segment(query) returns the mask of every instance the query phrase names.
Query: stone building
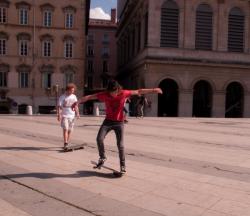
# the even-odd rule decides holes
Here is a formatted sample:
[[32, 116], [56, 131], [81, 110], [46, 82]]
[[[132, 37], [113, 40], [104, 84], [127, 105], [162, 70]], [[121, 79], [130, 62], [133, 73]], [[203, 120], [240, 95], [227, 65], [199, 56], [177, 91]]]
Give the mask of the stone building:
[[57, 96], [63, 92], [66, 84], [73, 81], [78, 87], [77, 93], [82, 94], [84, 84], [85, 46], [85, 33], [87, 28], [87, 24], [90, 2], [83, 0], [55, 0], [51, 1], [43, 0], [0, 0], [0, 91], [1, 95], [0, 104], [0, 113], [6, 113], [17, 112], [21, 113], [25, 112], [25, 106], [32, 105], [34, 113], [49, 113], [55, 108]]
[[[116, 37], [117, 26], [116, 19], [116, 9], [111, 9], [111, 20], [97, 19], [91, 19], [89, 20], [87, 40], [86, 43], [86, 57], [85, 92], [86, 94], [90, 94], [102, 89], [105, 88], [108, 80], [116, 75], [117, 65], [117, 60]], [[93, 103], [90, 102], [84, 107], [88, 107], [88, 110], [93, 110]], [[89, 111], [85, 113], [92, 113], [92, 111]]]
[[151, 108], [146, 110], [148, 116], [217, 117], [250, 117], [250, 2], [245, 0], [141, 0], [118, 0], [118, 28], [117, 35], [119, 80], [128, 88], [142, 88], [161, 87], [164, 94], [159, 96], [153, 95], [148, 96], [152, 103]]

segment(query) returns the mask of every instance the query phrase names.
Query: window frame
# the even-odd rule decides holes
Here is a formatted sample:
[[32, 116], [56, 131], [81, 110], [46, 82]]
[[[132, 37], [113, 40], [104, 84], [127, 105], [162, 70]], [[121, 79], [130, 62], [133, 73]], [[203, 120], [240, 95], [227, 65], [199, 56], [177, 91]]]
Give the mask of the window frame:
[[52, 23], [53, 17], [52, 19], [53, 14], [52, 10], [46, 9], [44, 10], [43, 11], [43, 26], [46, 27], [52, 27]]
[[7, 7], [1, 6], [0, 7], [0, 24], [4, 24], [7, 23], [8, 19], [8, 11]]
[[20, 7], [19, 10], [19, 24], [22, 25], [28, 25], [29, 23], [29, 10], [28, 8]]
[[7, 55], [7, 39], [5, 38], [0, 38], [0, 56], [4, 56]]
[[71, 40], [65, 40], [64, 43], [64, 58], [73, 58], [74, 56], [74, 42]]

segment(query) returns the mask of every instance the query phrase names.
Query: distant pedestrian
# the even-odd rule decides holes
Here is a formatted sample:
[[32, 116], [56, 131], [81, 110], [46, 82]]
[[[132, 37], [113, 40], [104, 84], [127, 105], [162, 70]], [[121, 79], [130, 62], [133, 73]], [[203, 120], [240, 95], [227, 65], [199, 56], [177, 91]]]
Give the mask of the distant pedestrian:
[[124, 112], [124, 123], [128, 123], [127, 117], [129, 114], [129, 112], [127, 108], [126, 107], [127, 102], [130, 103], [131, 102], [129, 98], [128, 97], [126, 101], [125, 101], [123, 110]]
[[126, 173], [125, 161], [124, 142], [123, 144], [124, 132], [124, 115], [123, 110], [126, 99], [133, 95], [140, 95], [153, 93], [162, 94], [162, 90], [159, 88], [149, 89], [127, 90], [123, 90], [116, 80], [109, 80], [106, 91], [100, 92], [95, 94], [89, 95], [83, 97], [71, 107], [73, 109], [78, 106], [78, 104], [89, 101], [90, 100], [94, 100], [98, 99], [104, 102], [106, 107], [106, 115], [105, 119], [100, 128], [97, 137], [97, 143], [99, 154], [99, 160], [96, 167], [101, 167], [104, 163], [106, 161], [106, 157], [104, 145], [104, 139], [107, 134], [113, 129], [116, 135], [117, 145], [119, 153], [120, 165], [120, 169], [121, 173]]
[[76, 89], [76, 88], [75, 84], [71, 83], [70, 83], [68, 84], [67, 84], [65, 93], [59, 97], [58, 103], [57, 106], [57, 120], [61, 122], [61, 126], [63, 130], [64, 149], [67, 149], [69, 142], [70, 136], [73, 130], [75, 118], [75, 115], [78, 119], [79, 117], [79, 111], [78, 106], [76, 106], [74, 112], [71, 108], [72, 105], [76, 102], [77, 102], [77, 98], [75, 94], [74, 93]]
[[148, 106], [149, 104], [147, 99], [144, 95], [140, 95], [142, 96], [139, 96], [139, 98], [137, 102], [137, 113], [136, 117], [138, 117], [143, 118], [144, 116], [144, 109], [145, 105]]

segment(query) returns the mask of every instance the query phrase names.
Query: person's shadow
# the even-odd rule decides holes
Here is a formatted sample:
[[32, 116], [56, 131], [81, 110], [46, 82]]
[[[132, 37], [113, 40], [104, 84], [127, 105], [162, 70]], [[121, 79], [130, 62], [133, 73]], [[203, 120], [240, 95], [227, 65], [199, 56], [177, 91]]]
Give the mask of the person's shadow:
[[19, 146], [12, 146], [8, 147], [0, 147], [0, 150], [6, 150], [21, 151], [57, 151], [61, 148], [59, 147], [35, 147], [25, 146], [27, 147], [23, 146], [21, 147]]
[[91, 171], [85, 170], [87, 171], [77, 171], [76, 173], [70, 174], [49, 173], [34, 172], [28, 173], [7, 174], [3, 175], [0, 176], [0, 180], [3, 179], [9, 179], [26, 178], [30, 177], [35, 178], [44, 179], [63, 178], [79, 178], [94, 177], [107, 178], [111, 179], [116, 177], [113, 174], [113, 172], [108, 173], [104, 173], [95, 171]]

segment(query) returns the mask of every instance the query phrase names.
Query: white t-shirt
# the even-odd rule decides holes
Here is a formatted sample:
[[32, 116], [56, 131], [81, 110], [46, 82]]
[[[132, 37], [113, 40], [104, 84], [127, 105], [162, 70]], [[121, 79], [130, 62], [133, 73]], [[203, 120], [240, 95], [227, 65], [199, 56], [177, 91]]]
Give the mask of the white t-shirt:
[[72, 94], [68, 95], [64, 94], [60, 96], [58, 102], [58, 106], [60, 106], [62, 110], [62, 117], [70, 118], [74, 118], [75, 116], [75, 111], [73, 111], [71, 107], [73, 104], [73, 103], [77, 102], [77, 98], [76, 95]]

